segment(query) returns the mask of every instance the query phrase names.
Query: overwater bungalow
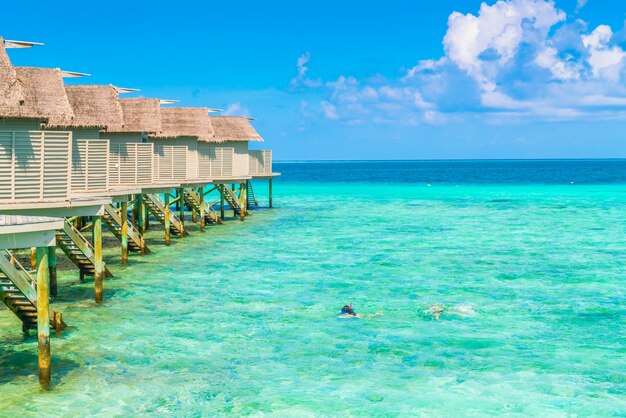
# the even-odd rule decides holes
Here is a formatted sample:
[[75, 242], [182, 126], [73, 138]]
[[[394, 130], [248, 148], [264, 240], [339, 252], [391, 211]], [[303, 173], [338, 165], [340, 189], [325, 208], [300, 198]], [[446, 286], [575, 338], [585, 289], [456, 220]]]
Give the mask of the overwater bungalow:
[[[73, 140], [71, 131], [41, 130], [43, 125], [51, 121], [64, 124], [71, 123], [74, 116], [63, 86], [63, 72], [59, 70], [29, 67], [13, 67], [0, 43], [0, 78], [4, 80], [2, 96], [3, 105], [0, 111], [0, 146], [3, 151], [0, 157], [0, 167], [7, 175], [0, 177], [0, 213], [13, 215], [54, 216], [65, 218], [64, 228], [57, 231], [57, 242], [66, 255], [79, 267], [82, 276], [87, 275], [94, 276], [96, 301], [102, 301], [102, 278], [110, 274], [103, 263], [101, 253], [101, 238], [98, 234], [103, 205], [111, 203], [110, 197], [89, 197], [74, 195], [72, 189], [72, 154]], [[94, 217], [94, 239], [91, 243], [66, 219], [85, 216]], [[53, 252], [50, 257], [50, 264], [53, 268], [50, 287], [52, 295], [56, 295], [56, 260]]]
[[[272, 207], [272, 179], [281, 174], [272, 172], [272, 154], [270, 150], [249, 150], [249, 142], [264, 142], [262, 138], [250, 123], [250, 119], [245, 117], [231, 116], [211, 116], [210, 118], [215, 134], [213, 141], [228, 154], [232, 154], [232, 173], [221, 178], [217, 178], [214, 182], [221, 190], [223, 196], [235, 195], [235, 187], [239, 188], [238, 201], [228, 202], [236, 211], [236, 206], [240, 205], [245, 213], [249, 205], [258, 203], [252, 187], [251, 180], [255, 179], [259, 180], [266, 179], [270, 181], [269, 206]], [[232, 184], [232, 190], [228, 188]], [[225, 206], [222, 201], [221, 207]]]
[[[224, 217], [224, 209], [227, 203], [241, 219], [246, 215], [251, 195], [254, 200], [250, 179], [272, 179], [271, 151], [250, 151], [247, 142], [263, 140], [245, 118], [227, 117], [210, 117], [208, 108], [167, 108], [160, 99], [119, 98], [120, 93], [130, 91], [112, 86], [82, 85], [64, 85], [64, 78], [82, 75], [56, 68], [14, 67], [4, 48], [33, 46], [33, 43], [0, 40], [0, 298], [21, 322], [24, 330], [37, 328], [39, 337], [40, 379], [45, 388], [50, 384], [50, 326], [58, 330], [65, 328], [61, 315], [49, 308], [49, 297], [57, 294], [56, 269], [56, 246], [60, 248], [79, 270], [81, 279], [93, 275], [95, 300], [99, 304], [103, 299], [103, 279], [110, 275], [102, 256], [102, 229], [104, 223], [121, 242], [123, 264], [128, 261], [128, 251], [148, 252], [143, 235], [151, 215], [163, 224], [168, 246], [171, 233], [182, 236], [188, 235], [184, 223], [186, 205], [195, 217], [200, 217], [200, 230], [208, 223], [219, 224]], [[31, 269], [22, 267], [14, 255], [14, 250], [31, 248]], [[212, 204], [205, 199], [214, 190], [220, 192], [220, 200]], [[179, 206], [178, 216], [170, 210], [173, 203]], [[132, 209], [132, 223], [127, 219], [130, 205]], [[218, 204], [221, 212], [221, 218], [214, 209]], [[90, 229], [91, 238], [84, 236]]]
[[[212, 182], [210, 169], [206, 169], [205, 161], [200, 161], [201, 150], [199, 144], [210, 140], [215, 136], [208, 117], [209, 108], [176, 107], [161, 107], [160, 111], [162, 132], [150, 135], [149, 141], [155, 144], [155, 153], [159, 156], [159, 160], [164, 161], [162, 156], [169, 155], [173, 156], [183, 148], [187, 154], [185, 159], [171, 159], [171, 168], [168, 164], [165, 169], [171, 169], [173, 173], [179, 173], [175, 178], [180, 184], [173, 201], [178, 202], [179, 212], [179, 219], [184, 222], [184, 205], [188, 205], [192, 211], [193, 218], [200, 218], [200, 231], [203, 231], [206, 223], [221, 223], [216, 213], [205, 201], [205, 187]], [[170, 194], [165, 194], [165, 203], [169, 208], [170, 202]], [[174, 168], [174, 163], [182, 166]], [[184, 179], [181, 168], [185, 170]]]

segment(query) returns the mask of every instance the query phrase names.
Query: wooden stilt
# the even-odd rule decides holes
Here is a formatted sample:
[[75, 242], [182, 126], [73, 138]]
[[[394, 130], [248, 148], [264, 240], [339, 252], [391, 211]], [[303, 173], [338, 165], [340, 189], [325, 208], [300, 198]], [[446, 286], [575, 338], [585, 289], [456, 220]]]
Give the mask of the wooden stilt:
[[239, 186], [239, 197], [240, 217], [240, 221], [244, 221], [245, 217], [247, 213], [246, 209], [247, 205], [246, 200], [246, 194], [247, 192], [245, 188], [246, 183], [240, 183]]
[[35, 271], [36, 270], [37, 262], [36, 253], [36, 249], [35, 247], [31, 247], [30, 260], [31, 270]]
[[220, 212], [221, 220], [223, 221], [225, 218], [225, 200], [223, 192], [221, 188], [219, 188], [220, 196]]
[[139, 204], [139, 224], [140, 230], [142, 234], [145, 234], [146, 230], [146, 225], [145, 221], [146, 215], [145, 217], [146, 211], [146, 206], [142, 198]]
[[102, 220], [101, 216], [95, 216], [93, 219], [93, 232], [95, 268], [94, 277], [95, 299], [95, 303], [102, 303], [103, 297], [103, 289], [104, 267], [102, 248]]
[[204, 232], [206, 219], [205, 218], [205, 208], [204, 191], [204, 187], [199, 187], [197, 190], [198, 195], [200, 199], [200, 232]]
[[48, 255], [49, 273], [50, 293], [51, 297], [57, 297], [57, 267], [56, 250], [56, 246], [51, 246], [47, 248]]
[[269, 180], [269, 208], [273, 208], [272, 195], [273, 190], [272, 189], [273, 184], [273, 180], [271, 177]]
[[49, 389], [51, 381], [50, 367], [51, 363], [50, 336], [50, 321], [49, 298], [49, 280], [48, 251], [46, 247], [38, 247], [36, 250], [37, 270], [37, 313], [38, 335], [38, 368], [40, 385], [45, 389]]
[[133, 203], [131, 217], [132, 215], [132, 222], [135, 227], [139, 227], [139, 203], [141, 199], [141, 195], [136, 195], [134, 200]]
[[165, 193], [164, 198], [164, 218], [165, 240], [165, 245], [170, 246], [171, 241], [170, 218], [170, 193]]
[[174, 189], [175, 196], [178, 200], [176, 200], [175, 206], [175, 210], [178, 211], [180, 211], [180, 203], [181, 205], [180, 199], [178, 199], [178, 197], [183, 195], [180, 193], [179, 192], [180, 189]]
[[121, 209], [120, 213], [121, 217], [121, 265], [128, 265], [128, 222], [127, 217], [128, 213], [127, 202], [121, 202]]
[[184, 193], [182, 188], [180, 188], [178, 193], [180, 198], [179, 201], [180, 204], [179, 209], [179, 214], [180, 226], [181, 230], [180, 232], [180, 236], [185, 236], [185, 231], [184, 218], [185, 212]]
[[245, 191], [245, 203], [246, 211], [248, 211], [250, 206], [250, 202], [248, 200], [248, 193], [250, 184], [250, 180], [246, 180]]
[[148, 206], [144, 203], [143, 204], [144, 212], [144, 216], [143, 220], [144, 224], [144, 229], [145, 231], [149, 230], [150, 224], [150, 214]]

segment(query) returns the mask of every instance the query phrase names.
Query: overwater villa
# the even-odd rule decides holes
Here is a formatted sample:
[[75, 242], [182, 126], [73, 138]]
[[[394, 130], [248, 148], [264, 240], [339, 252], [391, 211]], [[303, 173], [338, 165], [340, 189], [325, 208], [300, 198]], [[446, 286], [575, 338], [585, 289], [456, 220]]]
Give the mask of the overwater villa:
[[[57, 247], [73, 262], [82, 278], [94, 276], [94, 297], [97, 304], [103, 301], [103, 279], [111, 275], [102, 258], [103, 226], [120, 241], [122, 265], [128, 262], [130, 252], [145, 254], [150, 252], [143, 236], [152, 218], [164, 226], [166, 246], [170, 244], [171, 235], [186, 236], [185, 211], [190, 210], [193, 220], [199, 220], [201, 232], [209, 224], [219, 225], [225, 218], [225, 209], [230, 208], [239, 219], [244, 219], [251, 205], [258, 205], [251, 185], [251, 180], [269, 180], [271, 205], [271, 180], [279, 174], [273, 172], [271, 150], [253, 151], [248, 149], [249, 141], [263, 141], [246, 118], [209, 116], [209, 108], [165, 107], [169, 102], [153, 98], [120, 98], [119, 94], [133, 91], [109, 85], [64, 85], [64, 78], [82, 75], [54, 68], [14, 67], [5, 51], [5, 47], [27, 47], [35, 44], [18, 41], [5, 41], [0, 37], [0, 249], [0, 299], [21, 322], [24, 330], [38, 329], [40, 380], [44, 388], [50, 385], [50, 325], [60, 331], [65, 327], [61, 314], [50, 310], [49, 300], [57, 295], [56, 266]], [[23, 268], [14, 255], [17, 249], [31, 249], [31, 265]], [[214, 202], [210, 197], [212, 192], [218, 193]]]

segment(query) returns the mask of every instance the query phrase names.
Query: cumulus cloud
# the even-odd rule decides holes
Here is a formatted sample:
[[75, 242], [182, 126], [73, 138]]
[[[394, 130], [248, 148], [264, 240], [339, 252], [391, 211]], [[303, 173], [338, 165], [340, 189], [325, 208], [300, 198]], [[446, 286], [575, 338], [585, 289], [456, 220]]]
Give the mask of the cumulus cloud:
[[[386, 79], [379, 76], [361, 80], [346, 74], [331, 82], [308, 78], [311, 56], [307, 52], [297, 60], [298, 75], [291, 81], [291, 86], [314, 88], [326, 97], [320, 103], [320, 115], [330, 120], [354, 124], [363, 122], [416, 124], [439, 123], [472, 114], [503, 122], [520, 120], [524, 118], [551, 120], [579, 118], [624, 118], [626, 114], [625, 53], [609, 25], [602, 25], [592, 28], [584, 21], [570, 17], [551, 0], [500, 0], [490, 3], [482, 3], [475, 14], [452, 12], [447, 21], [448, 28], [442, 42], [444, 55], [420, 61], [397, 78]], [[587, 2], [578, 0], [578, 9]]]
[[587, 4], [588, 0], [577, 0], [577, 2], [575, 12], [577, 13]]

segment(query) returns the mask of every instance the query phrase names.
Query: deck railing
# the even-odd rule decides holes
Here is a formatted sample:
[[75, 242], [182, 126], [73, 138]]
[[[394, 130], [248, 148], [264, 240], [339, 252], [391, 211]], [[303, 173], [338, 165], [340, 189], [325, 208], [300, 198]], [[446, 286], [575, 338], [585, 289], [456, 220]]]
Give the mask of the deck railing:
[[68, 200], [71, 192], [72, 132], [52, 131], [0, 131], [0, 202], [8, 203], [52, 201]]
[[179, 146], [157, 145], [154, 148], [154, 157], [153, 176], [156, 181], [187, 181], [187, 146]]
[[145, 143], [118, 143], [110, 145], [109, 166], [109, 186], [124, 185], [147, 185], [153, 183], [153, 144]]
[[209, 178], [213, 179], [226, 178], [231, 178], [233, 174], [234, 148], [230, 147], [217, 147], [213, 145], [205, 144], [198, 144], [198, 172], [200, 178]]
[[74, 147], [72, 157], [72, 192], [96, 192], [107, 191], [109, 187], [109, 140], [90, 140], [78, 140], [74, 141]]
[[251, 176], [260, 175], [268, 175], [272, 174], [272, 150], [249, 150], [249, 173]]

